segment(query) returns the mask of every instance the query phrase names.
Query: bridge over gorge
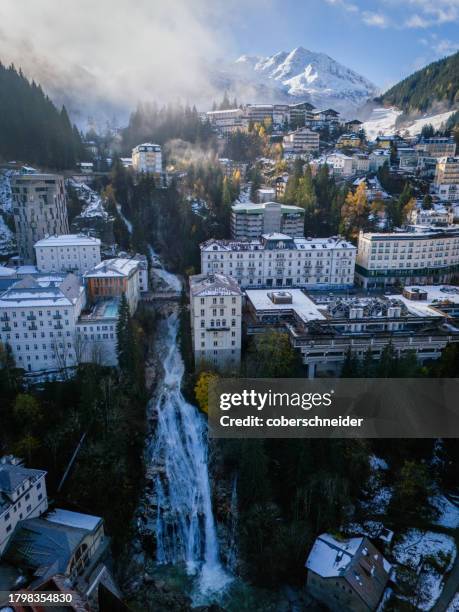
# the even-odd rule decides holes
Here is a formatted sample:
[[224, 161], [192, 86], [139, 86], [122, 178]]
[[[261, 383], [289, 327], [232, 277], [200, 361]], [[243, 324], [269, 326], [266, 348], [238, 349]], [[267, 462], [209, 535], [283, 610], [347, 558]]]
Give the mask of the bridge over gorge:
[[141, 301], [142, 301], [148, 304], [151, 304], [155, 302], [169, 302], [167, 301], [179, 302], [182, 296], [181, 292], [177, 291], [169, 290], [161, 290], [157, 291], [144, 292], [141, 296]]

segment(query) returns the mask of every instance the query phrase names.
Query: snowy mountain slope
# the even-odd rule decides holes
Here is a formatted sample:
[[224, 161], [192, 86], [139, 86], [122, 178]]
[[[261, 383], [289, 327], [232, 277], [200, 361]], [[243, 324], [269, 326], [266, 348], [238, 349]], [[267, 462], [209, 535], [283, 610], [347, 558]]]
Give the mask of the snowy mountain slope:
[[282, 51], [268, 57], [242, 55], [233, 65], [226, 68], [225, 74], [220, 74], [220, 81], [226, 80], [228, 89], [247, 102], [261, 101], [261, 95], [255, 100], [248, 100], [244, 94], [244, 86], [253, 94], [259, 92], [266, 99], [266, 93], [270, 92], [272, 98], [280, 101], [296, 99], [307, 100], [319, 108], [331, 106], [344, 113], [351, 113], [368, 99], [377, 95], [377, 88], [368, 80], [325, 54], [313, 52], [302, 47], [298, 47], [289, 52]]
[[455, 111], [455, 109], [446, 112], [434, 113], [427, 113], [416, 119], [408, 119], [400, 121], [404, 112], [394, 107], [386, 108], [385, 107], [374, 108], [368, 119], [364, 122], [363, 127], [369, 139], [373, 140], [379, 135], [390, 135], [397, 131], [403, 134], [406, 132], [412, 136], [420, 134], [424, 125], [431, 124], [436, 129], [440, 129]]

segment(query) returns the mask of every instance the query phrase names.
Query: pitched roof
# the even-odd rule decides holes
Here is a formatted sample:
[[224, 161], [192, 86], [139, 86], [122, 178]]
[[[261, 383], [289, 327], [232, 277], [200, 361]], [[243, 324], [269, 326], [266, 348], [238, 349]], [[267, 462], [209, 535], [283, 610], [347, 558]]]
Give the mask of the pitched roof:
[[229, 295], [240, 296], [242, 293], [237, 282], [233, 278], [220, 274], [198, 274], [190, 277], [190, 292], [195, 297], [201, 297], [213, 295], [221, 295], [219, 296]]
[[15, 565], [34, 570], [40, 567], [55, 565], [55, 571], [64, 573], [73, 554], [87, 534], [88, 530], [53, 523], [41, 518], [35, 518], [19, 522], [9, 541], [7, 548], [4, 554], [7, 561]]
[[388, 581], [391, 570], [391, 566], [383, 556], [366, 537], [358, 537], [349, 539], [339, 540], [326, 533], [317, 537], [306, 562], [306, 568], [324, 578], [343, 577], [370, 609], [376, 609]]

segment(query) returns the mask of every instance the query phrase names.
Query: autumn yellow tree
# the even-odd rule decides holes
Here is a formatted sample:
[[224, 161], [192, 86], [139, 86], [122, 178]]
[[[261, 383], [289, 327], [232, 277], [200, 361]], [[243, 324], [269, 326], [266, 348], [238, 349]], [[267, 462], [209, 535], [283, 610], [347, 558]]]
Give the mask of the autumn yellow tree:
[[416, 207], [416, 200], [413, 196], [403, 207], [402, 212], [402, 222], [407, 222], [410, 220], [411, 214], [415, 209]]
[[207, 414], [209, 405], [208, 399], [209, 389], [210, 384], [215, 381], [219, 378], [216, 373], [207, 371], [202, 371], [199, 375], [198, 379], [194, 388], [195, 396], [197, 402], [200, 409]]
[[342, 229], [347, 236], [355, 238], [361, 229], [366, 229], [369, 224], [369, 216], [370, 210], [366, 190], [366, 184], [363, 180], [354, 192], [349, 192], [346, 198], [343, 206], [341, 210], [341, 225]]

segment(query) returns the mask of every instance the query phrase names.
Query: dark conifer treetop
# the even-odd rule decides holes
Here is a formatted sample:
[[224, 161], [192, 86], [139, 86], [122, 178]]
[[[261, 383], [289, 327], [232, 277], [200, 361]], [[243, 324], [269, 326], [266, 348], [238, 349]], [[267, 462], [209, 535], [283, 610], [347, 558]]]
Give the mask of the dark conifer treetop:
[[74, 167], [77, 161], [84, 159], [83, 146], [78, 130], [71, 124], [65, 106], [59, 111], [43, 91], [41, 86], [29, 80], [13, 66], [6, 67], [0, 63], [0, 160], [7, 161], [13, 160], [57, 170]]

